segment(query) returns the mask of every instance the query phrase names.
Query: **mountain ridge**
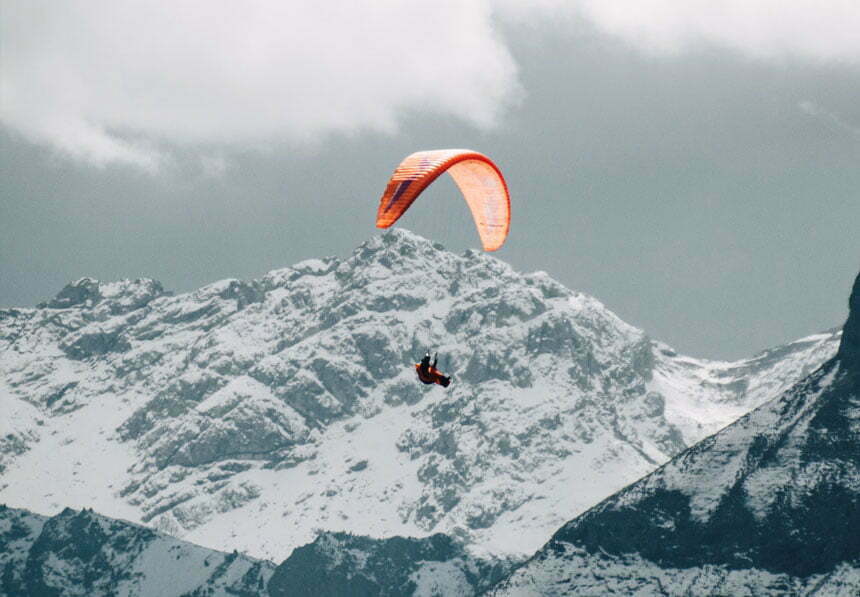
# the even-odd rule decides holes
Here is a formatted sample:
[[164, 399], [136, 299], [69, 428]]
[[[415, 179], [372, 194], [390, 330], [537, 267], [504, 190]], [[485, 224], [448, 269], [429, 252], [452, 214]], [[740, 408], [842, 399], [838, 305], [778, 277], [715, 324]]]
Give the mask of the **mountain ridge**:
[[[372, 536], [449, 534], [486, 553], [527, 553], [538, 548], [558, 525], [784, 389], [835, 353], [838, 333], [821, 333], [732, 364], [685, 357], [619, 319], [594, 298], [565, 288], [544, 273], [519, 274], [503, 262], [472, 250], [459, 257], [410, 232], [396, 229], [361, 244], [349, 258], [310, 259], [250, 282], [226, 279], [177, 296], [148, 279], [103, 283], [85, 277], [39, 308], [0, 310], [0, 395], [13, 413], [0, 431], [0, 466], [5, 466], [0, 499], [49, 512], [64, 506], [92, 507], [105, 514], [147, 524], [204, 545], [278, 560], [325, 528]], [[442, 366], [456, 378], [449, 392], [418, 386], [411, 365], [428, 347], [438, 347]], [[288, 539], [272, 522], [288, 522]]]

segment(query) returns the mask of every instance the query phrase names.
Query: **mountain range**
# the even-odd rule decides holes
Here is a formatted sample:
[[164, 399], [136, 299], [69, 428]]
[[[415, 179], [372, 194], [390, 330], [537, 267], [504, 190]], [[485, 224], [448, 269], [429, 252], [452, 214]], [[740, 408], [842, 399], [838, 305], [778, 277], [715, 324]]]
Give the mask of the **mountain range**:
[[[0, 310], [0, 399], [7, 414], [0, 422], [0, 502], [44, 513], [82, 507], [144, 525], [210, 548], [279, 561], [321, 536], [428, 537], [441, 532], [479, 558], [521, 558], [533, 554], [560, 526], [753, 409], [780, 396], [832, 359], [840, 343], [841, 330], [822, 332], [738, 362], [717, 362], [683, 356], [621, 320], [594, 298], [564, 287], [542, 272], [521, 275], [499, 260], [471, 250], [460, 256], [400, 228], [370, 239], [347, 258], [311, 259], [252, 281], [226, 280], [177, 296], [148, 279], [103, 283], [86, 277], [69, 285], [53, 299], [35, 308]], [[440, 367], [455, 378], [448, 390], [416, 384], [412, 364], [428, 349], [440, 352]]]

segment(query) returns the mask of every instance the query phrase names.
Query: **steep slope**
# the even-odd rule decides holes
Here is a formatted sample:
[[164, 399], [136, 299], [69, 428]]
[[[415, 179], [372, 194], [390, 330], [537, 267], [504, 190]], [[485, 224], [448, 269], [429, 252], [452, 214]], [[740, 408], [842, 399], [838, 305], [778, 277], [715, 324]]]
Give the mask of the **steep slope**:
[[729, 594], [734, 595], [857, 595], [860, 589], [860, 353], [860, 275], [850, 297], [850, 315], [836, 356], [780, 397], [769, 402], [717, 434], [697, 444], [665, 466], [565, 525], [542, 550], [493, 592], [497, 595], [583, 595], [622, 593], [685, 595]]
[[12, 597], [61, 595], [70, 597], [98, 595], [179, 597], [196, 595], [214, 597], [262, 595], [275, 567], [271, 563], [252, 560], [242, 555], [221, 553], [186, 543], [127, 522], [106, 518], [87, 510], [75, 511], [68, 509], [51, 518], [0, 506], [0, 595]]
[[[717, 363], [682, 357], [621, 320], [592, 298], [565, 288], [543, 273], [521, 275], [502, 262], [474, 251], [458, 257], [407, 231], [395, 230], [365, 242], [347, 259], [309, 260], [251, 282], [225, 280], [184, 295], [172, 296], [151, 279], [103, 283], [86, 278], [68, 286], [53, 300], [37, 308], [0, 310], [0, 403], [7, 417], [0, 419], [0, 501], [50, 514], [71, 505], [146, 524], [207, 546], [279, 560], [326, 529], [380, 537], [444, 532], [488, 553], [531, 554], [559, 525], [796, 381], [836, 353], [839, 333], [821, 333], [739, 363]], [[411, 364], [428, 348], [439, 349], [442, 366], [456, 381], [448, 390], [417, 385]]]

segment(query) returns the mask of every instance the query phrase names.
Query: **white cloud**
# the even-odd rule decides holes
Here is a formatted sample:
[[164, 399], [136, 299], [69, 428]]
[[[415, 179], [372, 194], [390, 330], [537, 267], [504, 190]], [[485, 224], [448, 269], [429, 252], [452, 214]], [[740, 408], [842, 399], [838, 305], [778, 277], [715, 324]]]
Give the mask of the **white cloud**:
[[571, 27], [581, 26], [582, 20], [647, 52], [674, 54], [705, 42], [761, 59], [788, 57], [860, 64], [860, 4], [853, 0], [537, 0], [527, 3], [516, 0], [377, 0], [362, 2], [343, 0], [62, 0], [0, 0], [0, 122], [26, 137], [97, 164], [122, 161], [153, 170], [168, 158], [167, 147], [186, 144], [230, 145], [282, 140], [316, 141], [325, 134], [363, 130], [396, 131], [400, 119], [409, 111], [445, 115], [476, 127], [491, 127], [520, 94], [514, 60], [494, 29], [497, 18], [510, 23], [552, 21]]
[[[604, 32], [622, 39], [640, 49], [653, 54], [677, 54], [704, 43], [731, 49], [747, 56], [768, 60], [788, 57], [860, 64], [860, 4], [855, 0], [579, 0], [575, 2], [560, 0], [537, 0], [534, 4], [541, 11], [556, 18], [562, 13], [579, 15]], [[523, 5], [516, 0], [499, 0], [509, 13], [522, 15]]]
[[0, 101], [2, 123], [25, 136], [96, 163], [120, 161], [154, 169], [164, 157], [163, 148], [172, 144], [257, 142], [275, 139], [311, 140], [328, 133], [369, 129], [393, 132], [404, 111], [417, 110], [449, 115], [478, 127], [492, 126], [503, 107], [518, 93], [514, 61], [494, 32], [488, 2], [375, 0], [371, 2], [295, 0], [158, 0], [7, 0], [2, 5]]

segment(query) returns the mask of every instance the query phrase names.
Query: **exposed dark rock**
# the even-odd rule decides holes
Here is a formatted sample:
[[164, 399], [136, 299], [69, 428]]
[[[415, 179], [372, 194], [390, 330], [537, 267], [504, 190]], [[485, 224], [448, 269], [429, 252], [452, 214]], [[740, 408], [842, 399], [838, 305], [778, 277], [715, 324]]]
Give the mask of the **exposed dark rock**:
[[85, 277], [69, 284], [62, 289], [56, 296], [56, 297], [47, 303], [47, 308], [67, 308], [81, 305], [92, 306], [101, 300], [101, 295], [99, 291], [99, 282], [94, 279]]
[[358, 472], [366, 470], [368, 466], [368, 460], [362, 460], [350, 466], [348, 470], [351, 472]]
[[439, 534], [421, 539], [396, 537], [380, 540], [340, 533], [323, 533], [313, 543], [296, 549], [289, 558], [279, 565], [268, 584], [268, 590], [272, 597], [397, 597], [413, 595], [417, 589], [435, 587], [435, 591], [421, 594], [450, 595], [474, 595], [500, 578], [509, 566], [507, 562], [489, 562], [473, 558], [466, 553], [462, 545], [447, 536]]
[[61, 348], [71, 359], [82, 360], [99, 355], [125, 352], [132, 347], [123, 334], [120, 328], [108, 331], [102, 330], [78, 334], [67, 343], [61, 344]]

